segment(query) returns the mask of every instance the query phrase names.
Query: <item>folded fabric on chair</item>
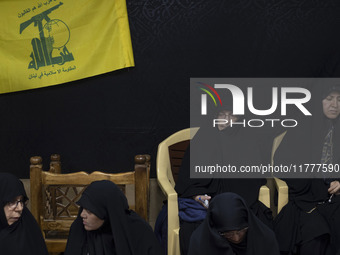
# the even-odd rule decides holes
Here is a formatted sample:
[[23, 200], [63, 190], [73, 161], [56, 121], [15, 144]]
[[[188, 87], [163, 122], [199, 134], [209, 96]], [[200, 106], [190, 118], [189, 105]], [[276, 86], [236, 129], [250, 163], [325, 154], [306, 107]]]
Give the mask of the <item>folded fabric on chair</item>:
[[206, 216], [207, 212], [206, 208], [198, 202], [193, 199], [189, 198], [178, 198], [179, 215], [180, 219], [189, 222], [194, 222], [204, 220]]

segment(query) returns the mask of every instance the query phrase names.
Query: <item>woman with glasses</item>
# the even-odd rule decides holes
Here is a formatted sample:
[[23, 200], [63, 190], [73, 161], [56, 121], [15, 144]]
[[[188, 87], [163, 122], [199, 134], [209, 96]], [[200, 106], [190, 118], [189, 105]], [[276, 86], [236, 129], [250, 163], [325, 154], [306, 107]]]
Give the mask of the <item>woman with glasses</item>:
[[11, 174], [7, 173], [0, 173], [0, 201], [2, 209], [0, 209], [0, 254], [20, 255], [24, 254], [31, 255], [47, 255], [48, 253], [39, 227], [34, 218], [27, 208], [26, 205], [28, 199], [22, 183], [18, 178]]
[[279, 255], [279, 248], [273, 231], [258, 219], [248, 208], [245, 201], [238, 195], [234, 193], [224, 193], [215, 196], [210, 204], [206, 218], [203, 222], [192, 234], [188, 254], [191, 255], [211, 254], [218, 255]]
[[125, 196], [119, 188], [111, 181], [104, 180], [102, 181], [95, 181], [88, 186], [83, 193], [81, 199], [77, 202], [80, 206], [78, 217], [74, 222], [71, 227], [66, 249], [64, 255], [161, 255], [162, 253], [160, 246], [150, 226], [133, 211], [129, 210], [127, 200]]

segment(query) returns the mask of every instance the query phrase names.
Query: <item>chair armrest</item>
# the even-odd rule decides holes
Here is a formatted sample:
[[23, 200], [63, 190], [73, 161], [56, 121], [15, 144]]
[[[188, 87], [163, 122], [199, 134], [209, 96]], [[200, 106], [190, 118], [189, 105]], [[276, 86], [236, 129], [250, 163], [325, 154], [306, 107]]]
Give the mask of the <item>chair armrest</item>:
[[159, 178], [158, 181], [160, 186], [168, 201], [168, 230], [173, 229], [179, 228], [178, 206], [178, 196], [175, 190], [168, 180], [165, 178]]
[[159, 185], [163, 192], [166, 196], [166, 197], [170, 196], [174, 194], [177, 196], [177, 192], [175, 190], [173, 186], [167, 178], [162, 176], [163, 177], [158, 176], [157, 180]]
[[260, 187], [258, 200], [262, 202], [263, 204], [269, 208], [270, 208], [270, 190], [268, 186], [264, 185]]
[[178, 196], [174, 188], [171, 184], [169, 180], [166, 178], [158, 178], [158, 182], [163, 192], [166, 196], [168, 203], [168, 254], [171, 255], [180, 254], [179, 239], [179, 231], [180, 225], [179, 227], [178, 205]]
[[275, 186], [278, 192], [278, 202], [277, 215], [281, 210], [288, 202], [289, 198], [288, 191], [288, 187], [285, 181], [279, 179], [275, 177], [274, 176]]

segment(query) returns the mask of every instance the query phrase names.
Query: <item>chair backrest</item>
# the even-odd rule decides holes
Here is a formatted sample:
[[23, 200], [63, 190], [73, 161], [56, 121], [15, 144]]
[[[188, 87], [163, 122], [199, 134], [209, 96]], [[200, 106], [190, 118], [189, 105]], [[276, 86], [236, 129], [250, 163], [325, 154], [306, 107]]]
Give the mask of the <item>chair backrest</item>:
[[80, 198], [83, 191], [91, 182], [99, 180], [110, 180], [119, 186], [126, 195], [126, 185], [133, 185], [135, 190], [134, 201], [129, 201], [130, 208], [134, 210], [143, 218], [148, 221], [149, 183], [150, 159], [150, 155], [137, 155], [135, 158], [135, 165], [133, 171], [121, 173], [105, 173], [96, 171], [90, 174], [84, 172], [80, 172], [65, 174], [61, 174], [61, 165], [59, 155], [51, 155], [50, 171], [43, 171], [42, 158], [37, 156], [31, 158], [30, 172], [31, 202], [31, 211], [38, 223], [42, 231], [49, 252], [63, 252], [66, 246], [68, 234], [71, 225], [77, 216], [79, 207], [75, 202]]
[[159, 144], [157, 156], [157, 169], [167, 169], [167, 177], [173, 187], [174, 187], [177, 180], [183, 157], [190, 142], [190, 141], [195, 135], [199, 129], [199, 126], [194, 128], [189, 128], [181, 130], [172, 135]]
[[183, 157], [192, 137], [195, 135], [199, 128], [186, 128], [188, 129], [181, 130], [170, 136], [158, 145], [157, 160], [157, 179], [160, 187], [166, 196], [168, 203], [168, 255], [176, 255], [180, 254], [179, 235], [179, 224], [178, 209], [177, 194], [174, 189]]
[[[280, 212], [283, 207], [288, 203], [289, 197], [289, 191], [286, 182], [278, 178], [274, 177], [274, 183], [278, 193], [277, 196], [278, 196], [277, 201], [277, 207], [276, 216]], [[271, 165], [274, 166], [275, 162], [274, 163], [274, 158], [275, 154], [283, 139], [287, 132], [287, 130], [276, 137], [275, 138], [273, 142], [272, 152], [271, 157]]]
[[278, 148], [283, 139], [287, 132], [286, 130], [285, 132], [281, 133], [281, 134], [274, 138], [273, 143], [271, 155], [271, 164], [273, 167], [274, 163], [274, 158], [276, 151]]

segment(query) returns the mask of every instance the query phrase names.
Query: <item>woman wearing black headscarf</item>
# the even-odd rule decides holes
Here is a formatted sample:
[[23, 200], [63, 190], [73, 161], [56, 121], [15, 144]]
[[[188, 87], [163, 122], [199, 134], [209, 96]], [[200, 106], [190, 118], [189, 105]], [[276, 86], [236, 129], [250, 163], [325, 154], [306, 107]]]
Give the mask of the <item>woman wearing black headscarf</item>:
[[[259, 188], [266, 183], [266, 179], [237, 179], [227, 176], [223, 179], [219, 178], [200, 179], [194, 179], [190, 178], [190, 165], [205, 166], [217, 164], [221, 166], [226, 165], [236, 166], [238, 170], [241, 165], [247, 166], [258, 165], [265, 162], [265, 153], [269, 151], [264, 151], [264, 145], [262, 137], [257, 133], [253, 132], [251, 128], [244, 127], [242, 124], [235, 124], [235, 122], [241, 123], [245, 116], [240, 117], [233, 115], [231, 111], [223, 108], [233, 108], [231, 107], [221, 107], [215, 117], [219, 119], [225, 119], [229, 122], [225, 124], [217, 124], [216, 127], [212, 127], [212, 122], [207, 126], [201, 127], [191, 142], [182, 162], [177, 183], [175, 188], [180, 197], [189, 197], [207, 194], [211, 196], [225, 192], [235, 192], [242, 196], [250, 206], [258, 201], [258, 194], [255, 190], [259, 191]], [[232, 121], [235, 125], [229, 125]], [[190, 155], [196, 155], [191, 159]]]
[[103, 181], [96, 181], [92, 183], [87, 187], [78, 203], [80, 207], [78, 216], [71, 227], [66, 249], [64, 255], [158, 255], [162, 254], [160, 246], [150, 226], [134, 212], [129, 210], [126, 197], [116, 185], [109, 181], [105, 180]]
[[48, 254], [45, 243], [43, 239], [41, 231], [37, 223], [32, 215], [25, 205], [28, 199], [22, 183], [18, 178], [11, 174], [7, 173], [0, 173], [0, 199], [1, 203], [0, 216], [0, 254], [20, 255], [24, 254], [31, 255], [46, 255]]
[[[242, 165], [247, 166], [258, 166], [262, 164], [269, 163], [270, 145], [264, 134], [257, 133], [251, 128], [244, 127], [242, 124], [235, 125], [235, 122], [241, 123], [245, 116], [234, 116], [230, 110], [232, 106], [225, 106], [218, 109], [214, 118], [229, 120], [226, 124], [222, 124], [212, 127], [212, 121], [209, 125], [201, 127], [195, 136], [191, 141], [189, 148], [186, 152], [183, 159], [175, 189], [180, 197], [179, 201], [180, 217], [181, 215], [181, 200], [186, 199], [193, 199], [200, 203], [204, 206], [204, 201], [209, 200], [218, 194], [226, 192], [232, 192], [241, 196], [246, 202], [248, 206], [254, 213], [258, 217], [266, 224], [272, 228], [272, 211], [258, 200], [259, 191], [261, 186], [266, 184], [266, 179], [262, 178], [247, 179], [231, 178], [227, 176], [224, 178], [195, 179], [190, 177], [190, 167], [194, 165], [201, 166], [215, 165], [226, 166], [230, 165], [238, 168]], [[180, 236], [181, 254], [187, 254], [191, 234], [204, 219], [191, 221], [181, 218]], [[194, 149], [194, 155], [200, 155], [193, 158], [189, 157]], [[232, 121], [234, 125], [229, 125]]]
[[[301, 179], [285, 179], [289, 189], [289, 202], [281, 211], [275, 220], [275, 230], [282, 254], [338, 254], [340, 245], [340, 218], [335, 216], [340, 212], [339, 208], [340, 204], [340, 196], [338, 196], [340, 188], [339, 178], [326, 172], [320, 171], [316, 177], [306, 173], [307, 178]], [[282, 164], [286, 165], [293, 164], [297, 165], [310, 164], [334, 165], [340, 163], [340, 126], [338, 122], [340, 111], [340, 86], [326, 86], [314, 88], [314, 100], [312, 105], [313, 111], [313, 118], [308, 120], [295, 129], [288, 130], [275, 155], [275, 164], [278, 165]], [[328, 243], [331, 242], [331, 250]]]
[[210, 204], [206, 218], [203, 222], [194, 232], [191, 238], [189, 250], [189, 255], [204, 255], [208, 254], [221, 255], [279, 255], [278, 245], [273, 231], [260, 221], [248, 208], [245, 201], [239, 196], [233, 193], [223, 193], [213, 198]]

